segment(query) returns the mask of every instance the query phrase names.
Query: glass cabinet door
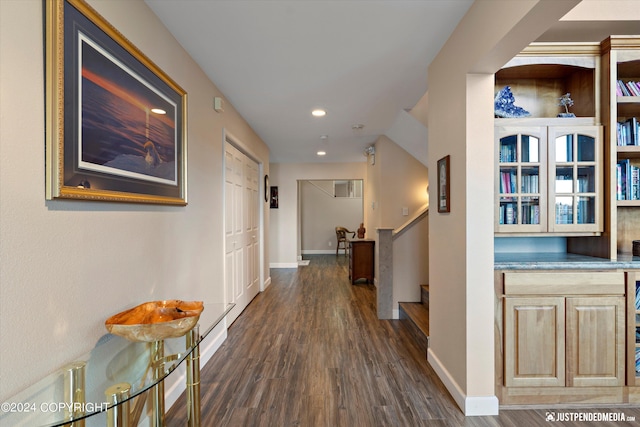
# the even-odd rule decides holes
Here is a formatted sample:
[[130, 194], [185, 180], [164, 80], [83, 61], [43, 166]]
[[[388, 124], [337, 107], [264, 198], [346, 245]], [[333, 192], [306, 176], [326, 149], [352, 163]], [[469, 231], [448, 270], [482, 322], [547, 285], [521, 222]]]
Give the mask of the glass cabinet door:
[[498, 159], [497, 190], [498, 198], [496, 220], [496, 231], [509, 232], [529, 232], [540, 231], [546, 227], [544, 211], [545, 207], [542, 192], [545, 187], [546, 173], [543, 169], [544, 163], [540, 161], [546, 156], [546, 143], [544, 135], [538, 127], [527, 129], [519, 129], [515, 132], [510, 132], [506, 129], [497, 133]]
[[601, 140], [599, 136], [600, 128], [593, 126], [583, 128], [571, 127], [564, 128], [560, 127], [550, 128], [549, 133], [550, 152], [549, 161], [549, 178], [550, 182], [549, 191], [549, 231], [600, 231], [600, 209], [601, 199], [598, 195], [601, 178], [599, 168], [601, 153]]

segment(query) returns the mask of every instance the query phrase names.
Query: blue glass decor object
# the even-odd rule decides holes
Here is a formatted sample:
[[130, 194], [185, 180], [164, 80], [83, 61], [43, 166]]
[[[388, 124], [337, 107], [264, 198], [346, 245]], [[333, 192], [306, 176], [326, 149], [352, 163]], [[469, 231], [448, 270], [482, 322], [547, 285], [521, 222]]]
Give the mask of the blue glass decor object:
[[496, 117], [505, 118], [518, 118], [530, 116], [530, 113], [522, 108], [514, 105], [515, 99], [511, 91], [510, 86], [506, 86], [496, 94], [494, 101], [494, 113]]
[[565, 94], [559, 98], [559, 106], [563, 106], [565, 108], [565, 112], [563, 113], [559, 113], [557, 117], [570, 118], [576, 117], [574, 113], [569, 112], [568, 107], [570, 107], [574, 105], [574, 101], [570, 98], [570, 93]]

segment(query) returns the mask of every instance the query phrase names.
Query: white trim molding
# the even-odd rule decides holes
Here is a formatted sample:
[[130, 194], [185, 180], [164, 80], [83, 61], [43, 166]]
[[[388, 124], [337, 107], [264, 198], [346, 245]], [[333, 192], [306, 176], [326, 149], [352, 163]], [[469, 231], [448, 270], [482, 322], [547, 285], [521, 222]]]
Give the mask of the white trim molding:
[[292, 263], [270, 263], [270, 268], [298, 268], [298, 263], [296, 262]]
[[443, 383], [465, 416], [491, 416], [498, 415], [499, 411], [499, 401], [495, 395], [489, 396], [467, 396], [450, 374], [432, 350], [430, 347], [427, 352], [427, 360]]

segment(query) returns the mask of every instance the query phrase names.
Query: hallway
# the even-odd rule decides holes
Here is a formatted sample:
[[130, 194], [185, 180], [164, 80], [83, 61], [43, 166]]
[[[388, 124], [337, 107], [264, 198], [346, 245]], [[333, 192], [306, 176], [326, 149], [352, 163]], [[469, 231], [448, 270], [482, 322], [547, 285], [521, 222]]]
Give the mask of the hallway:
[[[416, 347], [408, 329], [400, 320], [377, 320], [374, 285], [363, 284], [349, 285], [347, 257], [332, 255], [309, 256], [310, 264], [298, 269], [273, 269], [271, 286], [256, 297], [228, 330], [228, 338], [202, 370], [201, 378], [202, 426], [298, 426], [313, 427], [353, 426], [358, 427], [381, 426], [470, 426], [550, 426], [545, 418], [548, 412], [577, 413], [583, 410], [503, 410], [498, 417], [464, 417], [426, 360], [425, 349]], [[184, 393], [167, 414], [167, 426], [183, 426], [186, 421]], [[623, 412], [640, 420], [640, 409], [618, 408], [614, 410], [584, 409], [585, 413]], [[558, 422], [551, 425], [575, 426], [630, 425], [618, 422]]]

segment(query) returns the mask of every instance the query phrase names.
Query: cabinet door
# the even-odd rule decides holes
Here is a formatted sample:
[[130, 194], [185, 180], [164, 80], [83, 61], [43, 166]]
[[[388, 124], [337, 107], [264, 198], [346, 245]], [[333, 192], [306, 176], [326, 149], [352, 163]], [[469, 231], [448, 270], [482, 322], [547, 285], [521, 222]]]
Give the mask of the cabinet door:
[[541, 232], [547, 230], [546, 183], [547, 176], [546, 163], [547, 132], [545, 127], [537, 126], [526, 127], [518, 126], [501, 126], [496, 129], [496, 138], [498, 169], [495, 186], [496, 202], [496, 220], [495, 231], [500, 232]]
[[505, 339], [504, 370], [505, 386], [539, 387], [544, 386], [565, 386], [565, 306], [563, 297], [506, 297], [504, 305], [505, 309], [504, 320]]
[[601, 297], [571, 297], [566, 299], [567, 320], [567, 330], [566, 334], [567, 344], [566, 354], [567, 360], [567, 386], [624, 386], [625, 359], [625, 318], [624, 297], [620, 296]]
[[549, 143], [548, 192], [548, 208], [549, 232], [597, 232], [602, 231], [602, 149], [601, 126], [573, 126], [569, 127], [551, 126], [549, 130], [548, 139]]

